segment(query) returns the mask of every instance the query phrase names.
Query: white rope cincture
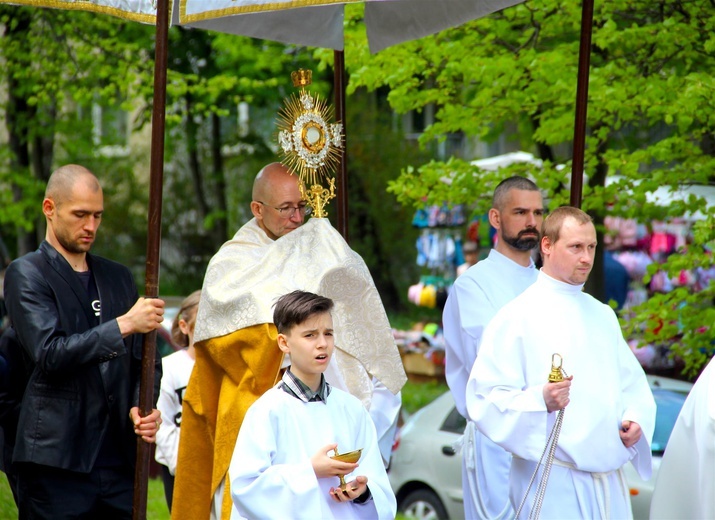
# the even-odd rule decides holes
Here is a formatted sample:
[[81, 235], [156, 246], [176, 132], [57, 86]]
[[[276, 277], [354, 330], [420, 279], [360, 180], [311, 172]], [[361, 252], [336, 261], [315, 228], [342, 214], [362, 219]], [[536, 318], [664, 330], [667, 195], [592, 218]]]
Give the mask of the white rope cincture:
[[[531, 520], [538, 520], [543, 502], [552, 465], [555, 457], [555, 453], [563, 421], [564, 407], [558, 411], [554, 425], [547, 439], [545, 447], [533, 473], [523, 497], [515, 515], [515, 520], [518, 520], [521, 512], [540, 468], [543, 463], [544, 469], [536, 490], [532, 507], [528, 519]], [[560, 374], [562, 379], [568, 377], [561, 366], [562, 359], [559, 354], [552, 355], [552, 375], [557, 369]], [[554, 363], [557, 355], [561, 361], [558, 366]], [[550, 383], [554, 381], [550, 375]]]
[[556, 421], [552, 433], [553, 440], [549, 446], [548, 441], [549, 450], [547, 458], [544, 466], [544, 470], [538, 486], [534, 500], [534, 504], [531, 512], [529, 518], [535, 520], [539, 518], [540, 512], [545, 494], [547, 485], [554, 459], [559, 436], [563, 421], [564, 409], [560, 409], [558, 413]]
[[[518, 519], [522, 510], [540, 467], [544, 463], [544, 471], [537, 487], [536, 493], [529, 519], [538, 519], [543, 501], [550, 472], [553, 462], [560, 432], [563, 420], [564, 409], [560, 409], [557, 415], [556, 421], [547, 440], [544, 450], [539, 460], [515, 515], [515, 519]], [[543, 460], [546, 455], [546, 461]]]

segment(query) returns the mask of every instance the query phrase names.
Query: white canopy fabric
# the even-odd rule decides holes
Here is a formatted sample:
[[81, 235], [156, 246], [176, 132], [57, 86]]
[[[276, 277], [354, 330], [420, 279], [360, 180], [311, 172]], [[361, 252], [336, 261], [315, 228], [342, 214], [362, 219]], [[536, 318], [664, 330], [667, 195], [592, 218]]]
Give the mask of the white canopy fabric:
[[[687, 185], [683, 184], [674, 190], [667, 186], [662, 186], [652, 192], [647, 193], [646, 198], [648, 202], [662, 206], [667, 206], [677, 201], [687, 201], [691, 195], [705, 199], [707, 209], [715, 207], [715, 186], [710, 185], [692, 184]], [[517, 163], [528, 163], [538, 167], [542, 167], [542, 161], [529, 152], [518, 151], [472, 161], [471, 164], [483, 170], [491, 171]], [[682, 215], [686, 220], [700, 220], [706, 217], [700, 210], [692, 214]], [[622, 177], [615, 175], [609, 175], [606, 179], [607, 186], [619, 181]], [[441, 180], [447, 184], [452, 184], [452, 177], [445, 177]], [[588, 176], [584, 175], [584, 183], [588, 183]], [[562, 169], [564, 165], [557, 165], [556, 169]], [[566, 184], [570, 186], [570, 177]]]
[[[516, 151], [481, 159], [471, 161], [471, 165], [475, 166], [482, 170], [495, 171], [501, 168], [509, 166], [515, 163], [528, 163], [533, 165], [538, 168], [542, 168], [543, 162], [539, 159], [535, 158], [532, 153], [521, 151]], [[452, 176], [441, 177], [441, 181], [451, 186], [453, 180]]]
[[[661, 206], [667, 206], [676, 201], [687, 201], [691, 195], [705, 200], [707, 209], [715, 207], [715, 186], [696, 184], [685, 184], [680, 186], [676, 189], [672, 189], [668, 186], [661, 186], [654, 191], [646, 194], [646, 200], [651, 203]], [[700, 211], [694, 213], [681, 216], [688, 220], [701, 220], [705, 218], [705, 214]], [[618, 181], [622, 178], [616, 175], [607, 177], [606, 182], [606, 186]]]
[[[80, 10], [112, 15], [124, 19], [150, 24], [155, 24], [156, 20], [156, 0], [6, 0], [0, 0], [0, 3], [52, 8], [68, 10]], [[170, 4], [174, 1], [179, 0], [170, 0]]]
[[472, 161], [471, 164], [485, 170], [496, 170], [500, 168], [508, 166], [514, 163], [526, 162], [536, 166], [541, 167], [543, 163], [540, 159], [535, 158], [533, 154], [522, 151], [517, 151], [482, 159]]
[[[351, 3], [365, 3], [365, 22], [370, 50], [374, 53], [395, 44], [420, 38], [523, 2], [523, 0], [269, 0], [169, 0], [171, 24], [206, 29], [293, 44], [343, 50], [344, 6]], [[113, 15], [124, 19], [154, 24], [156, 19], [156, 0], [0, 0], [0, 3], [8, 3], [73, 10], [82, 10]]]
[[524, 0], [354, 0], [350, 1], [318, 0], [179, 0], [178, 23], [187, 26], [208, 29], [289, 43], [343, 50], [343, 21], [345, 4], [361, 2], [365, 3], [365, 22], [370, 50], [374, 53], [392, 45], [426, 36], [517, 4]]
[[[703, 185], [684, 185], [673, 191], [667, 187], [660, 187], [654, 192], [648, 194], [647, 199], [652, 202], [661, 206], [666, 206], [675, 201], [681, 201], [688, 200], [691, 195], [705, 199], [707, 208], [715, 207], [715, 186]], [[705, 218], [705, 215], [699, 211], [691, 215], [686, 215], [689, 219], [697, 220]]]

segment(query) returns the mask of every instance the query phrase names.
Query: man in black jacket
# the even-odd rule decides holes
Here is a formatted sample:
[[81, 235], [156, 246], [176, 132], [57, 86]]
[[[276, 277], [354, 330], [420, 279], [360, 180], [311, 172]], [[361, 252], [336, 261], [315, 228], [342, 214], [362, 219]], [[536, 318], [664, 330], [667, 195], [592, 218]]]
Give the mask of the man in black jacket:
[[[4, 294], [10, 320], [32, 368], [21, 406], [13, 462], [17, 472], [20, 519], [73, 518], [130, 518], [132, 513], [134, 462], [137, 436], [152, 443], [161, 422], [159, 411], [155, 410], [141, 418], [138, 407], [141, 372], [142, 334], [157, 329], [163, 319], [164, 301], [139, 298], [131, 272], [124, 266], [89, 253], [104, 211], [102, 189], [96, 177], [86, 167], [67, 165], [56, 170], [49, 178], [42, 207], [47, 223], [46, 238], [37, 251], [24, 256], [9, 265], [5, 278]], [[161, 358], [157, 355], [155, 367], [154, 404], [158, 397], [161, 374]]]
[[2, 435], [0, 439], [2, 463], [0, 469], [6, 474], [16, 505], [18, 501], [17, 494], [17, 478], [12, 466], [12, 452], [14, 447], [21, 402], [23, 393], [29, 377], [26, 360], [21, 347], [17, 341], [13, 327], [7, 327], [0, 337], [0, 431]]

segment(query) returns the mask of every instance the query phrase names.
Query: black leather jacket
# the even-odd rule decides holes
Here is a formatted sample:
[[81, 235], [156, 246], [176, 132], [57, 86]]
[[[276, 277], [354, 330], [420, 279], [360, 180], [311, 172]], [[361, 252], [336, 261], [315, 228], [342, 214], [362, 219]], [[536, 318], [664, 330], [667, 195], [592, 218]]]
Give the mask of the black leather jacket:
[[[94, 321], [87, 292], [67, 261], [46, 241], [37, 250], [12, 262], [5, 275], [4, 294], [9, 316], [19, 340], [33, 365], [21, 408], [13, 461], [34, 463], [81, 472], [90, 472], [97, 457], [102, 437], [109, 424], [111, 415], [119, 428], [120, 450], [125, 462], [130, 465], [134, 463], [136, 439], [129, 416], [130, 407], [138, 405], [141, 371], [142, 335], [133, 335], [123, 339], [115, 318], [126, 313], [138, 299], [136, 286], [129, 270], [124, 266], [100, 257], [88, 255], [88, 263], [95, 279], [101, 302], [100, 324], [92, 328]], [[161, 358], [157, 352], [155, 361], [154, 404], [158, 398], [161, 375]]]

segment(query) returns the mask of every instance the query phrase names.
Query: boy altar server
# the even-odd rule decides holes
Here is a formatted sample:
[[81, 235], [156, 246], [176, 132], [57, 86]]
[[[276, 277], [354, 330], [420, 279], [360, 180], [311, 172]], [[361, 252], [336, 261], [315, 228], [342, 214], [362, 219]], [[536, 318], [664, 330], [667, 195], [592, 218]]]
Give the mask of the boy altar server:
[[[396, 500], [389, 484], [378, 446], [374, 424], [365, 408], [357, 398], [328, 384], [323, 376], [334, 350], [332, 315], [333, 300], [303, 291], [295, 291], [279, 298], [275, 308], [274, 322], [278, 331], [278, 346], [283, 353], [290, 355], [291, 363], [278, 384], [269, 390], [250, 407], [241, 426], [229, 468], [230, 489], [234, 507], [231, 518], [290, 518], [393, 519], [396, 513]], [[330, 452], [345, 452], [363, 449], [359, 463], [342, 462], [331, 458]], [[346, 477], [347, 485], [343, 491], [339, 486], [339, 476], [352, 474], [359, 467], [358, 477]]]

